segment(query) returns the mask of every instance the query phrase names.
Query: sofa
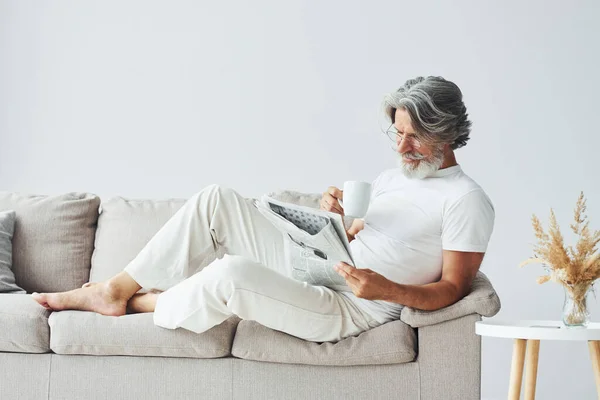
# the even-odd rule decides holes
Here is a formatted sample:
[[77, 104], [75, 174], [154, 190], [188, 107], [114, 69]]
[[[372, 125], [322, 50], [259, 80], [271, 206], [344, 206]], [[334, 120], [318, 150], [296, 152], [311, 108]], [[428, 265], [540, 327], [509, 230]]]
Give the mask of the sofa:
[[[0, 399], [308, 399], [480, 399], [480, 337], [475, 334], [475, 322], [496, 314], [500, 308], [500, 301], [485, 273], [479, 272], [468, 295], [456, 303], [438, 311], [425, 311], [404, 307], [399, 319], [337, 342], [310, 342], [235, 316], [201, 334], [181, 329], [164, 329], [153, 324], [152, 313], [140, 313], [114, 317], [81, 311], [50, 312], [29, 297], [32, 292], [58, 292], [80, 287], [85, 283], [102, 281], [121, 271], [170, 217], [184, 204], [185, 199], [130, 199], [114, 197], [103, 200], [91, 193], [74, 192], [50, 196], [0, 191], [0, 210], [16, 210], [16, 219], [12, 241], [12, 269], [17, 283], [25, 292], [0, 294]], [[280, 190], [270, 194], [279, 199], [317, 208], [320, 194]], [[199, 263], [200, 269], [224, 254], [218, 249]]]

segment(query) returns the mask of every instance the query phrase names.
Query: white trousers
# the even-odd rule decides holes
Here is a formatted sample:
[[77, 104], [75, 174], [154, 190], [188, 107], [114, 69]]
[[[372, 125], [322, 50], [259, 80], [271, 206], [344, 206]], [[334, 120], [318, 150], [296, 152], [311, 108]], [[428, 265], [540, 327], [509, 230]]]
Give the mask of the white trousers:
[[[327, 287], [310, 285], [291, 278], [286, 255], [289, 247], [284, 237], [257, 209], [251, 199], [247, 199], [232, 189], [218, 185], [210, 185], [191, 197], [155, 235], [132, 261], [123, 269], [144, 289], [162, 291], [158, 296], [153, 318], [155, 325], [171, 329], [184, 328], [199, 334], [235, 315], [243, 319], [254, 320], [265, 326], [311, 341], [337, 341], [379, 325], [374, 319], [345, 296]], [[199, 261], [219, 249], [226, 255], [197, 270]]]

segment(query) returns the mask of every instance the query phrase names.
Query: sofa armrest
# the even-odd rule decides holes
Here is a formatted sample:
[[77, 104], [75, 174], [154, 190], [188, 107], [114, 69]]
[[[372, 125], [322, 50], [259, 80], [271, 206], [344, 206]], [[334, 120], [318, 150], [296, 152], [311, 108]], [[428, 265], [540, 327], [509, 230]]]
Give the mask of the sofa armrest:
[[412, 327], [417, 328], [437, 324], [462, 317], [474, 313], [481, 316], [490, 317], [496, 315], [501, 307], [500, 299], [486, 275], [479, 270], [471, 286], [471, 290], [469, 294], [457, 302], [441, 309], [433, 311], [426, 311], [408, 307], [402, 308], [400, 319]]
[[475, 334], [475, 323], [481, 320], [481, 316], [473, 313], [455, 319], [417, 329], [418, 345], [418, 355], [416, 360], [419, 365], [420, 378], [420, 400], [479, 400], [481, 395], [481, 337]]

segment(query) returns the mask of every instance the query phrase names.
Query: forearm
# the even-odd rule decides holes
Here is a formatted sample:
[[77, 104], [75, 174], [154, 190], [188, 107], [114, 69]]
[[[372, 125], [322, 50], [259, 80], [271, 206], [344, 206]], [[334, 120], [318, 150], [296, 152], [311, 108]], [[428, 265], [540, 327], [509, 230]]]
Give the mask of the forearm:
[[350, 242], [355, 239], [355, 235], [364, 228], [364, 221], [358, 218], [354, 220], [352, 225], [346, 230], [347, 238], [348, 236], [348, 241]]
[[447, 282], [441, 281], [423, 285], [408, 285], [398, 284], [394, 282], [391, 289], [383, 296], [382, 300], [388, 301], [404, 305], [412, 308], [431, 311], [445, 307], [454, 303], [460, 299], [460, 294], [455, 286]]
[[361, 230], [354, 230], [351, 228], [347, 230], [346, 229], [347, 238], [348, 236], [348, 241], [350, 242], [355, 239], [356, 234]]
[[350, 241], [354, 240], [354, 236], [352, 235], [350, 235], [349, 231], [346, 231], [347, 239], [348, 237], [348, 242], [352, 242]]

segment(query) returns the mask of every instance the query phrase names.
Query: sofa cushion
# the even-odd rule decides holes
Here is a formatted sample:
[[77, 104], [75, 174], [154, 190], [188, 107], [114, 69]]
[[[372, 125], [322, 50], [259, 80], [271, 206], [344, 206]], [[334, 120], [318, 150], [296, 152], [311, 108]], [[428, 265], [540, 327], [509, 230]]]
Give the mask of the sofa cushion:
[[48, 318], [51, 312], [33, 300], [29, 294], [4, 293], [0, 295], [0, 352], [43, 353], [50, 351], [49, 342], [50, 331], [48, 324]]
[[172, 330], [156, 326], [153, 322], [153, 313], [145, 313], [127, 314], [119, 317], [107, 316], [93, 312], [81, 311], [60, 311], [51, 313], [48, 321], [51, 333], [50, 348], [58, 354], [117, 355], [204, 358], [218, 358], [230, 355], [231, 346], [239, 318], [234, 316], [200, 334], [181, 328]]
[[74, 192], [54, 196], [34, 195], [4, 192], [0, 192], [0, 211], [11, 209], [16, 212], [16, 221], [12, 244], [13, 248], [13, 271], [18, 285], [28, 292], [54, 292], [65, 291], [77, 288], [88, 281], [100, 200], [95, 194]]
[[9, 210], [0, 212], [0, 293], [25, 293], [25, 290], [16, 285], [14, 273], [12, 271], [12, 240], [14, 229], [16, 215], [14, 211]]
[[399, 320], [391, 321], [361, 333], [356, 336], [348, 337], [337, 342], [316, 342], [306, 341], [286, 333], [268, 328], [253, 320], [242, 320], [238, 326], [232, 349], [232, 355], [236, 357], [251, 360], [282, 363], [320, 365], [371, 365], [404, 363], [413, 361], [416, 355], [416, 334], [413, 329]]
[[[127, 264], [135, 257], [154, 235], [185, 202], [184, 199], [150, 200], [133, 200], [120, 197], [115, 197], [102, 202], [100, 206], [100, 213], [95, 241], [95, 247], [91, 261], [90, 282], [97, 282], [105, 280], [115, 275], [124, 269]], [[147, 292], [143, 288], [140, 293]]]
[[431, 325], [462, 317], [466, 315], [475, 313], [487, 317], [491, 317], [497, 314], [501, 307], [500, 299], [486, 275], [479, 270], [476, 276], [472, 283], [470, 293], [459, 301], [451, 305], [441, 309], [433, 311], [427, 311], [406, 307], [402, 309], [400, 319], [409, 325], [415, 328]]

